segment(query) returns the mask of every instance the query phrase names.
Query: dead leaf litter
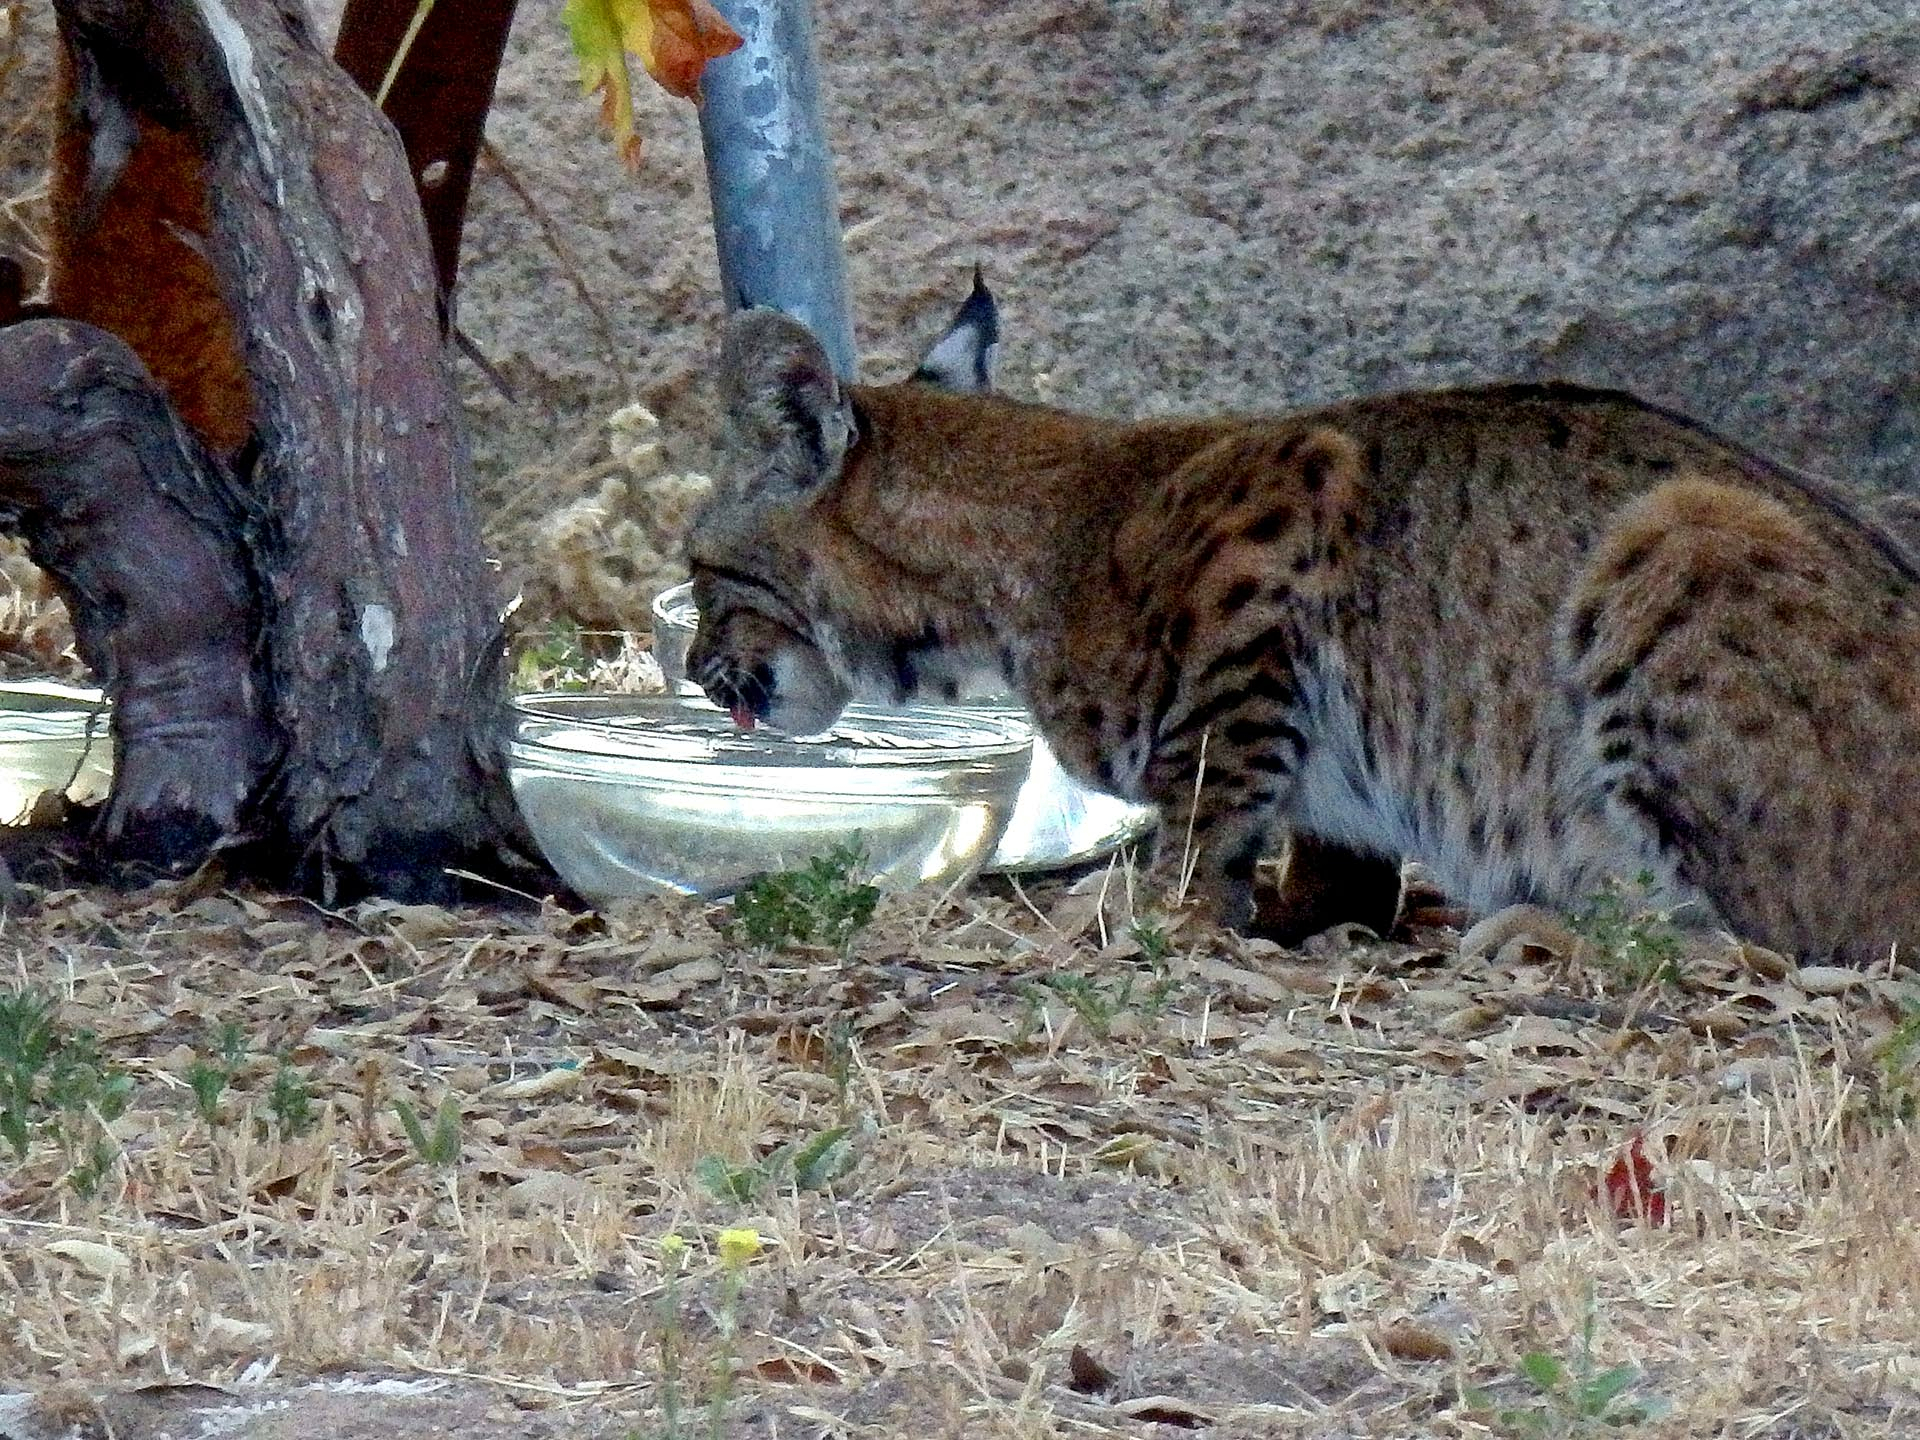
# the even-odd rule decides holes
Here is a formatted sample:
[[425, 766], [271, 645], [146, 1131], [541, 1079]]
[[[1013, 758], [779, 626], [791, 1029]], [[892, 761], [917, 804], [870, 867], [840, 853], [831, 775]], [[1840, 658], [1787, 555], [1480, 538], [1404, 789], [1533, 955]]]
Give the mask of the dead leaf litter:
[[1305, 955], [1124, 910], [1125, 884], [980, 886], [951, 900], [893, 896], [845, 951], [758, 952], [727, 935], [725, 906], [635, 901], [587, 915], [368, 904], [337, 913], [259, 893], [56, 891], [4, 919], [7, 982], [51, 993], [64, 1032], [91, 1031], [100, 1073], [127, 1076], [125, 1111], [37, 1125], [23, 1159], [0, 1146], [0, 1366], [23, 1405], [121, 1405], [188, 1385], [232, 1395], [320, 1393], [330, 1377], [444, 1385], [447, 1413], [510, 1416], [500, 1434], [629, 1434], [726, 1384], [734, 1433], [832, 1435], [1487, 1435], [1506, 1413], [1552, 1413], [1519, 1368], [1530, 1351], [1569, 1360], [1590, 1320], [1596, 1366], [1634, 1365], [1635, 1390], [1670, 1411], [1637, 1434], [1908, 1434], [1920, 1405], [1920, 1198], [1913, 1127], [1920, 981], [1900, 970], [1828, 973], [1710, 936], [1689, 937], [1668, 982], [1635, 979], [1590, 950], [1499, 936], [1462, 957], [1456, 931], [1418, 926], [1387, 942], [1350, 932]]

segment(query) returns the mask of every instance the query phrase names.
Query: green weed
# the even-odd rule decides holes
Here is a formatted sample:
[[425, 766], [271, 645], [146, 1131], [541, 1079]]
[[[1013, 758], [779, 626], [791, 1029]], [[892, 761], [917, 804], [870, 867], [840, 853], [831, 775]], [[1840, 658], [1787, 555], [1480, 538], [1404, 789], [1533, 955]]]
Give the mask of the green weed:
[[1128, 934], [1140, 948], [1142, 956], [1157, 974], [1163, 974], [1172, 951], [1172, 936], [1163, 922], [1137, 919], [1129, 925]]
[[221, 1025], [214, 1038], [214, 1056], [210, 1059], [197, 1054], [188, 1069], [187, 1078], [196, 1114], [210, 1128], [217, 1123], [221, 1098], [230, 1086], [247, 1052], [243, 1032], [236, 1023], [230, 1021]]
[[293, 1138], [311, 1129], [316, 1120], [313, 1107], [311, 1086], [306, 1077], [283, 1057], [267, 1096], [267, 1110], [282, 1140]]
[[1157, 1019], [1169, 1006], [1180, 984], [1166, 970], [1170, 941], [1165, 932], [1136, 925], [1133, 934], [1151, 968], [1146, 973], [1134, 968], [1112, 978], [1098, 979], [1071, 973], [1047, 975], [1023, 991], [1029, 1009], [1019, 1038], [1023, 1044], [1040, 1025], [1048, 992], [1064, 1000], [1094, 1037], [1104, 1040], [1110, 1036], [1115, 1020], [1131, 1011], [1147, 1022]]
[[734, 900], [735, 922], [749, 944], [774, 949], [808, 945], [827, 946], [844, 952], [855, 934], [871, 920], [880, 892], [860, 877], [867, 873], [867, 855], [857, 844], [840, 844], [801, 867], [760, 876], [741, 888]]
[[586, 673], [591, 665], [578, 624], [560, 619], [523, 636], [514, 656], [514, 681], [516, 689], [522, 691], [544, 691], [586, 688]]
[[71, 1165], [66, 1178], [71, 1189], [83, 1199], [92, 1198], [111, 1171], [119, 1152], [114, 1143], [103, 1135], [98, 1135], [82, 1149]]
[[452, 1094], [447, 1094], [435, 1113], [431, 1134], [422, 1124], [412, 1105], [404, 1099], [396, 1101], [393, 1107], [407, 1135], [416, 1157], [423, 1163], [436, 1168], [449, 1168], [457, 1163], [462, 1153], [461, 1116], [457, 1101]]
[[21, 1162], [39, 1138], [59, 1147], [68, 1162], [68, 1183], [83, 1196], [93, 1194], [119, 1153], [105, 1127], [125, 1112], [134, 1090], [131, 1077], [102, 1061], [93, 1033], [61, 1026], [53, 1000], [35, 989], [17, 988], [0, 994], [0, 1137]]
[[1543, 1351], [1526, 1352], [1516, 1365], [1516, 1378], [1533, 1394], [1522, 1406], [1501, 1407], [1483, 1390], [1469, 1390], [1462, 1396], [1474, 1411], [1491, 1412], [1500, 1431], [1519, 1440], [1574, 1440], [1657, 1420], [1669, 1412], [1671, 1402], [1660, 1396], [1635, 1397], [1629, 1394], [1643, 1377], [1631, 1363], [1595, 1370], [1593, 1348], [1597, 1311], [1590, 1291], [1585, 1318], [1572, 1355], [1565, 1361]]
[[836, 1087], [837, 1110], [843, 1119], [850, 1113], [851, 1084], [856, 1060], [852, 1023], [846, 1015], [835, 1017], [825, 1037], [825, 1071]]
[[[707, 1440], [724, 1440], [733, 1392], [738, 1330], [738, 1309], [748, 1267], [764, 1246], [758, 1232], [749, 1228], [728, 1228], [716, 1236], [720, 1263], [720, 1299], [713, 1313], [720, 1344], [715, 1354], [705, 1400]], [[660, 1385], [662, 1428], [649, 1433], [649, 1440], [688, 1440], [693, 1432], [686, 1424], [683, 1392], [681, 1279], [688, 1266], [688, 1243], [678, 1234], [668, 1234], [661, 1243], [664, 1285], [656, 1317], [661, 1370]], [[632, 1431], [628, 1440], [641, 1440], [640, 1432]]]
[[1616, 879], [1571, 920], [1571, 929], [1591, 946], [1599, 963], [1617, 972], [1632, 985], [1679, 984], [1684, 979], [1679, 960], [1683, 949], [1681, 934], [1672, 921], [1672, 912], [1651, 905], [1654, 876], [1643, 870], [1630, 887]]
[[857, 1162], [857, 1125], [847, 1123], [830, 1127], [802, 1143], [788, 1142], [752, 1164], [736, 1165], [715, 1154], [704, 1155], [694, 1166], [694, 1177], [718, 1199], [746, 1205], [789, 1185], [800, 1191], [822, 1191], [851, 1172]]
[[1883, 1124], [1907, 1124], [1920, 1117], [1920, 993], [1908, 993], [1901, 1000], [1901, 1017], [1892, 1030], [1876, 1047], [1872, 1056], [1872, 1076], [1867, 1103], [1868, 1118]]

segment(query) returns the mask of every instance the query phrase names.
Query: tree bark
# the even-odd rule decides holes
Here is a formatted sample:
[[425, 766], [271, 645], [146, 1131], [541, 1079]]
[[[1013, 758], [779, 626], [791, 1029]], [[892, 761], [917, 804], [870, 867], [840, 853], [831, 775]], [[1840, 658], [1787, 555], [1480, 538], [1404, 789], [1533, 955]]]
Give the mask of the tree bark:
[[164, 866], [196, 862], [215, 842], [242, 832], [244, 810], [274, 750], [260, 707], [264, 691], [253, 642], [260, 607], [244, 542], [247, 503], [227, 472], [187, 430], [130, 348], [105, 331], [76, 322], [37, 318], [0, 331], [0, 504], [69, 605], [81, 654], [113, 699], [114, 785], [95, 830], [110, 856], [131, 856]]
[[[436, 275], [412, 179], [398, 137], [347, 75], [320, 52], [297, 0], [57, 0], [88, 171], [84, 193], [109, 194], [126, 157], [119, 139], [150, 126], [189, 138], [201, 157], [207, 204], [206, 256], [237, 326], [255, 421], [240, 480], [201, 450], [98, 332], [29, 322], [1, 335], [0, 368], [51, 416], [98, 417], [66, 461], [7, 471], [35, 555], [51, 558], [116, 707], [116, 746], [152, 760], [116, 777], [101, 835], [124, 850], [146, 832], [163, 796], [180, 802], [170, 833], [247, 841], [247, 867], [331, 900], [356, 892], [443, 897], [458, 889], [450, 868], [551, 886], [507, 786], [502, 632], [467, 491], [468, 448], [436, 312]], [[216, 751], [225, 753], [230, 796], [199, 773]], [[223, 598], [203, 615], [172, 615], [209, 587]], [[145, 574], [124, 556], [144, 549], [154, 540]], [[101, 593], [104, 573], [125, 593], [116, 601]], [[195, 847], [174, 842], [165, 853], [178, 861]]]

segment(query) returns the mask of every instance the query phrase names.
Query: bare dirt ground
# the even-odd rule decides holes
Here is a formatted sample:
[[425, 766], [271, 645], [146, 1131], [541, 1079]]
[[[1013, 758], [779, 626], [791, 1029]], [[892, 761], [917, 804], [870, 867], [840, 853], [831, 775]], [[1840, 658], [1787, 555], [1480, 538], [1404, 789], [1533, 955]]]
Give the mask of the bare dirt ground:
[[[1632, 1434], [1909, 1435], [1920, 1416], [1920, 1155], [1913, 1128], [1914, 977], [1796, 969], [1767, 953], [1701, 937], [1669, 956], [1654, 920], [1601, 927], [1584, 951], [1520, 937], [1465, 959], [1436, 910], [1391, 942], [1327, 936], [1307, 956], [1126, 912], [1124, 871], [1064, 884], [892, 898], [846, 951], [757, 949], [725, 934], [727, 908], [642, 903], [591, 916], [368, 906], [341, 914], [205, 885], [126, 896], [21, 889], [9, 900], [7, 981], [55, 991], [63, 1025], [94, 1032], [100, 1068], [132, 1083], [96, 1175], [83, 1114], [0, 1162], [0, 1329], [0, 1435], [663, 1435], [666, 1367], [677, 1366], [687, 1434], [705, 1434], [704, 1398], [728, 1374], [727, 1435], [1573, 1435], [1587, 1433], [1574, 1397], [1524, 1378], [1528, 1351], [1576, 1361], [1589, 1323], [1594, 1368], [1637, 1367], [1621, 1405], [1671, 1406], [1665, 1419], [1614, 1410]], [[397, 1115], [404, 1100], [427, 1129], [450, 1099], [458, 1138], [430, 1164]], [[746, 1227], [758, 1251], [722, 1258], [722, 1234]]]

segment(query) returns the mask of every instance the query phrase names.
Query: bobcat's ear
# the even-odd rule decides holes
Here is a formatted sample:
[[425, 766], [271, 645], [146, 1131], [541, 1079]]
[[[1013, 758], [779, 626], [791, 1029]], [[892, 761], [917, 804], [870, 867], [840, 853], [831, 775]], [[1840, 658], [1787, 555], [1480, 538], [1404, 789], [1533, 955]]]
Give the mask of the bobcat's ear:
[[910, 379], [960, 393], [983, 393], [991, 390], [1000, 336], [997, 307], [976, 265], [972, 291], [945, 332], [923, 356]]
[[723, 340], [720, 373], [723, 406], [735, 453], [752, 471], [752, 481], [770, 499], [803, 499], [837, 476], [856, 426], [852, 406], [824, 349], [803, 323], [782, 313], [763, 309], [741, 312], [729, 321]]

